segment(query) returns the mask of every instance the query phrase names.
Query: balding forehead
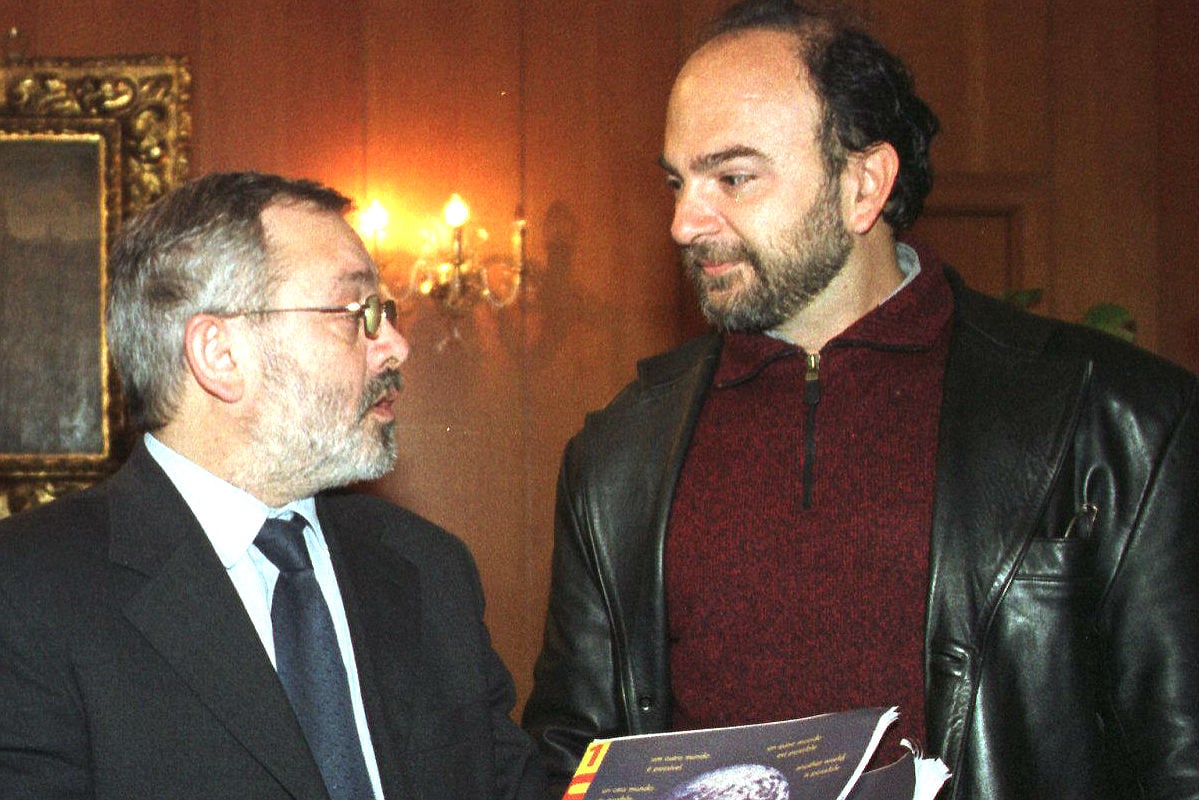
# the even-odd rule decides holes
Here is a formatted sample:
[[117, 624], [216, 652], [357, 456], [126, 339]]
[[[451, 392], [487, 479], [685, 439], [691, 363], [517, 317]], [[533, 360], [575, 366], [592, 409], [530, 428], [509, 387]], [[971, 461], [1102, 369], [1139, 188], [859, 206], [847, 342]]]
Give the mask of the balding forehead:
[[[819, 104], [799, 53], [799, 39], [794, 33], [774, 30], [747, 30], [722, 35], [702, 46], [686, 62], [673, 88], [668, 109], [668, 120], [681, 114], [692, 121], [698, 115], [736, 112], [739, 108], [748, 114], [769, 114], [769, 110], [792, 109], [807, 106], [806, 113], [818, 112]], [[758, 117], [757, 123], [764, 126], [772, 124], [770, 118]]]
[[728, 162], [748, 159], [780, 166], [785, 162], [805, 157], [817, 147], [822, 114], [821, 105], [812, 85], [800, 76], [807, 77], [800, 54], [798, 37], [790, 32], [767, 30], [746, 30], [719, 36], [698, 49], [684, 66], [672, 92], [666, 118], [663, 163], [671, 174], [684, 175], [710, 172]]
[[718, 36], [698, 48], [685, 63], [679, 75], [680, 82], [694, 75], [717, 71], [727, 74], [726, 78], [737, 84], [757, 82], [768, 76], [785, 76], [798, 81], [806, 79], [807, 69], [800, 55], [801, 38], [795, 32], [764, 29], [738, 30]]

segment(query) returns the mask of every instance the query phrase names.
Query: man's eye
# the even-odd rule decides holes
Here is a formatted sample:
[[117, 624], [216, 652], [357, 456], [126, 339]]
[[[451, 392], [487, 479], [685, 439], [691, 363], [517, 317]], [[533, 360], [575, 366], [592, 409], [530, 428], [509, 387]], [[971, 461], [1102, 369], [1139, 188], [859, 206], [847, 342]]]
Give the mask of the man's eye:
[[722, 175], [720, 179], [722, 183], [731, 188], [740, 188], [753, 179], [754, 176], [746, 173], [734, 173]]
[[680, 178], [676, 176], [669, 176], [665, 178], [664, 182], [668, 190], [675, 194], [679, 193], [682, 187], [682, 182]]

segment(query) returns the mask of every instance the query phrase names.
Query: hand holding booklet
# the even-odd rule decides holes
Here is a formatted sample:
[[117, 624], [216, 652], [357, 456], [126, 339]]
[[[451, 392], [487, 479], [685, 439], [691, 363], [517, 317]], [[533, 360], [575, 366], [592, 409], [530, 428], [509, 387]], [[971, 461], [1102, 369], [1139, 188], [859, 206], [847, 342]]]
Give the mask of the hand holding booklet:
[[895, 708], [866, 708], [799, 719], [735, 727], [598, 739], [590, 743], [562, 800], [932, 800], [950, 775], [942, 762], [909, 753], [888, 766], [865, 772], [865, 768], [887, 728], [899, 717]]

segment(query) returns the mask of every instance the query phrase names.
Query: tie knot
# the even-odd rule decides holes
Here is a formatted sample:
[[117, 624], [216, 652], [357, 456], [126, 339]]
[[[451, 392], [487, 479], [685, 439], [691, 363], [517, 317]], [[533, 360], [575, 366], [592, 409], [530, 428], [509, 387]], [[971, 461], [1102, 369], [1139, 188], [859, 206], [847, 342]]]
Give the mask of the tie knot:
[[304, 540], [304, 531], [308, 521], [301, 515], [295, 514], [289, 518], [267, 518], [253, 542], [265, 556], [283, 573], [300, 571], [311, 569], [312, 565]]

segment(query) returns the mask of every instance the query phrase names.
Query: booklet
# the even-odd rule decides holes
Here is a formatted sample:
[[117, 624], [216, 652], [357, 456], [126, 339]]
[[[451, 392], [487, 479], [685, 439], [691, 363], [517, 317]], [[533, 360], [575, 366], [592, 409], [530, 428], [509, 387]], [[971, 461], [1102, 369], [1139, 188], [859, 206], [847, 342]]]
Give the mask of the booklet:
[[595, 740], [588, 747], [562, 800], [833, 800], [931, 800], [950, 775], [940, 760], [923, 758], [913, 751], [887, 767], [865, 772], [865, 767], [888, 727], [899, 717], [896, 708], [866, 708], [799, 719], [725, 728], [641, 735]]

